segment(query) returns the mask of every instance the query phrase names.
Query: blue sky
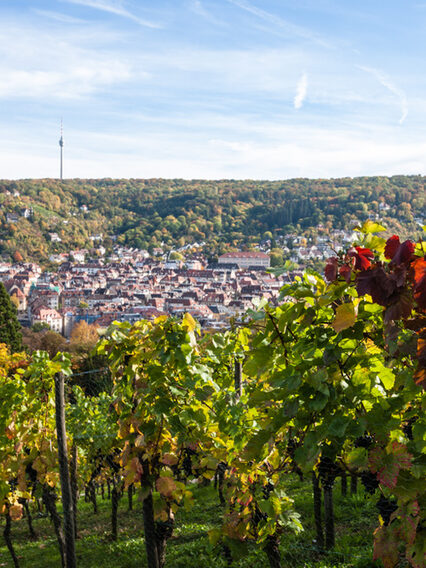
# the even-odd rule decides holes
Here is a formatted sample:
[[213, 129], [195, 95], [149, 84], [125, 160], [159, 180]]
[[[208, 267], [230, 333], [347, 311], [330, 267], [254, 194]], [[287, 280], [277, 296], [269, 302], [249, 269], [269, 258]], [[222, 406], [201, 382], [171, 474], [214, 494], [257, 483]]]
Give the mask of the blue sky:
[[0, 178], [58, 177], [59, 125], [63, 116], [65, 145], [65, 177], [150, 177], [283, 179], [293, 177], [332, 177], [366, 175], [426, 174], [426, 0], [155, 0], [0, 0]]

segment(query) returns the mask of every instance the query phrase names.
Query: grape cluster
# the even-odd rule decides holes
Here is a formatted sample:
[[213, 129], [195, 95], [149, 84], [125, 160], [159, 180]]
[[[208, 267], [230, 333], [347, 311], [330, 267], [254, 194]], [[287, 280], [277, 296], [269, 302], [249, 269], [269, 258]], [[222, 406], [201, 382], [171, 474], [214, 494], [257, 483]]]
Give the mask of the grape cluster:
[[192, 456], [196, 455], [196, 451], [195, 451], [190, 448], [185, 448], [184, 453], [184, 457], [182, 461], [182, 467], [186, 476], [189, 477], [192, 473]]
[[293, 458], [294, 458], [295, 450], [299, 447], [300, 443], [296, 438], [290, 438], [287, 445], [287, 451], [290, 457]]
[[332, 487], [336, 478], [341, 472], [341, 468], [330, 458], [322, 455], [318, 467], [318, 473], [323, 487]]
[[418, 420], [418, 416], [414, 416], [410, 418], [403, 424], [402, 430], [409, 440], [413, 440], [413, 433], [412, 428], [414, 423]]
[[379, 486], [379, 482], [376, 475], [368, 471], [366, 471], [361, 473], [361, 481], [365, 489], [368, 493], [373, 494], [378, 487]]
[[268, 500], [271, 492], [274, 490], [274, 484], [270, 482], [267, 483], [267, 484], [263, 486], [262, 491], [263, 496], [265, 500]]
[[372, 444], [373, 440], [372, 436], [371, 436], [366, 433], [364, 435], [357, 438], [354, 442], [354, 446], [357, 448], [364, 448], [368, 449]]
[[303, 472], [299, 465], [294, 461], [295, 452], [297, 448], [301, 445], [300, 441], [295, 438], [290, 438], [287, 444], [287, 450], [288, 454], [292, 460], [292, 464], [291, 467], [292, 471], [298, 475], [301, 481], [303, 480]]
[[258, 507], [256, 506], [253, 516], [253, 522], [257, 525], [262, 521], [266, 521], [268, 517], [269, 516], [265, 513], [262, 513]]
[[385, 527], [389, 524], [392, 513], [398, 508], [395, 500], [391, 499], [388, 499], [381, 494], [376, 506], [383, 520]]

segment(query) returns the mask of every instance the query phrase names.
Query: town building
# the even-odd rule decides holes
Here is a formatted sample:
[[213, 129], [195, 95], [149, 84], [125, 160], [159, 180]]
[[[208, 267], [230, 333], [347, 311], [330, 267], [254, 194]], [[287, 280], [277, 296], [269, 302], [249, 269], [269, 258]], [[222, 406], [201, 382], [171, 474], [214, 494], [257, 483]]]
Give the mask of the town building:
[[258, 251], [240, 251], [236, 252], [231, 252], [221, 255], [218, 259], [218, 264], [235, 264], [241, 269], [252, 267], [257, 267], [268, 268], [270, 265], [270, 258], [268, 254]]

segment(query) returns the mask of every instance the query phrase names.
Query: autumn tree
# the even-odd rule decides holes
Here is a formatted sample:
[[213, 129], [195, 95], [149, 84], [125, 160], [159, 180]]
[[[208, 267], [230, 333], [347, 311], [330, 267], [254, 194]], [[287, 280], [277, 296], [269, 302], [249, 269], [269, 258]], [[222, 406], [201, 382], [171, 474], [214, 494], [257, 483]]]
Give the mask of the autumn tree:
[[96, 326], [88, 324], [86, 321], [82, 320], [75, 325], [72, 331], [70, 339], [71, 346], [71, 350], [79, 353], [86, 352], [93, 348], [97, 342], [99, 338]]
[[47, 351], [52, 358], [59, 352], [67, 351], [67, 342], [65, 338], [60, 334], [52, 330], [48, 330], [41, 333], [41, 349]]
[[17, 318], [17, 310], [10, 298], [3, 283], [0, 283], [0, 343], [4, 343], [9, 346], [10, 350], [13, 352], [21, 351], [22, 347], [22, 336], [20, 332], [20, 325]]
[[41, 344], [42, 333], [34, 331], [32, 329], [23, 327], [22, 332], [22, 340], [24, 348], [30, 353], [34, 351], [42, 349]]
[[18, 311], [20, 305], [19, 300], [17, 296], [18, 295], [13, 294], [10, 298], [10, 299], [12, 303], [16, 308]]

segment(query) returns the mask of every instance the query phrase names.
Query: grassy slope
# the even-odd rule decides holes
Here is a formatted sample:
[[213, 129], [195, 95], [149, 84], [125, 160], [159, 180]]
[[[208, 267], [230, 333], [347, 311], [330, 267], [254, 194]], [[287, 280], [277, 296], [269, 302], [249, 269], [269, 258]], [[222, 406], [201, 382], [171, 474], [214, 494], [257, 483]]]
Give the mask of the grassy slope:
[[[377, 518], [373, 500], [366, 498], [361, 488], [356, 496], [341, 497], [338, 483], [335, 492], [336, 533], [337, 539], [336, 550], [323, 556], [319, 555], [312, 544], [313, 537], [312, 500], [310, 484], [291, 479], [288, 488], [302, 517], [305, 531], [297, 536], [289, 534], [282, 537], [283, 566], [299, 568], [331, 568], [335, 566], [363, 568], [371, 567], [372, 530], [375, 526]], [[79, 506], [79, 539], [77, 543], [78, 568], [146, 568], [144, 543], [142, 535], [142, 520], [141, 503], [135, 500], [133, 512], [127, 512], [127, 497], [121, 499], [119, 513], [119, 541], [113, 542], [109, 539], [110, 523], [110, 502], [99, 499], [99, 513], [95, 516], [90, 505], [81, 500]], [[226, 564], [217, 550], [211, 550], [206, 532], [220, 522], [221, 510], [213, 487], [195, 489], [195, 505], [190, 511], [181, 511], [177, 519], [177, 527], [167, 549], [167, 566], [173, 568], [225, 568]], [[13, 538], [23, 568], [58, 568], [60, 564], [56, 541], [49, 521], [44, 518], [36, 518], [33, 523], [39, 535], [38, 541], [31, 541], [28, 537], [26, 522], [22, 521], [13, 524]], [[267, 564], [266, 556], [252, 545], [249, 555], [235, 563], [235, 568], [264, 568]], [[4, 543], [0, 549], [0, 566], [13, 567]]]

